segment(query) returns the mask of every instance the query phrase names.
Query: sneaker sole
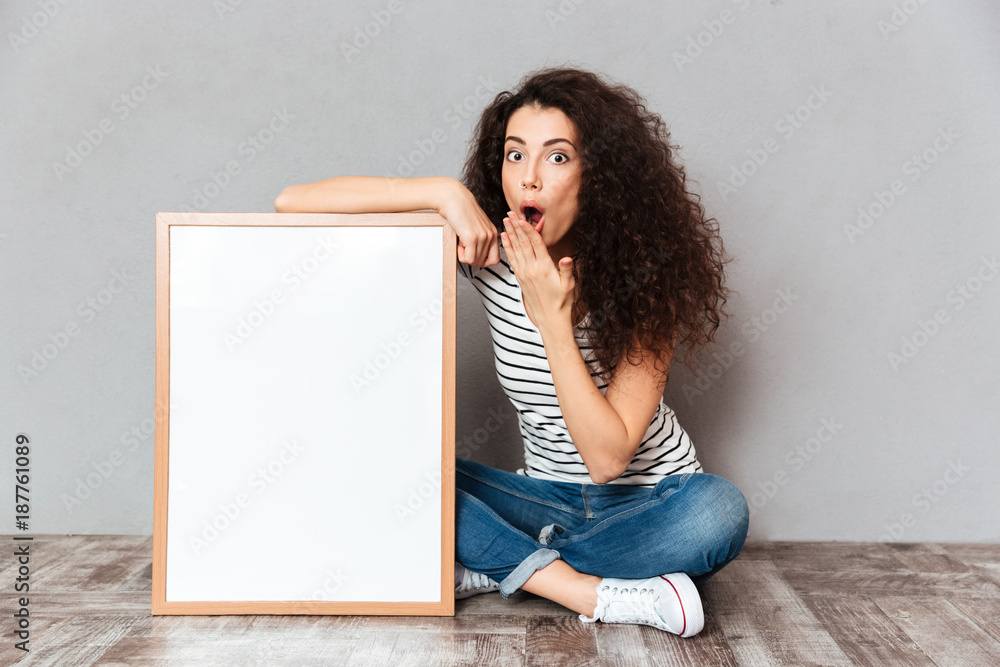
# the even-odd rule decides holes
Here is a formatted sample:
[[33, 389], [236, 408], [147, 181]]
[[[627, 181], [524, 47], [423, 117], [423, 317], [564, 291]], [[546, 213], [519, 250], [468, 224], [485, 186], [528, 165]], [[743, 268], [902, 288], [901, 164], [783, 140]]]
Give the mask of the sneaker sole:
[[672, 573], [669, 575], [658, 575], [671, 586], [677, 596], [681, 608], [684, 621], [681, 631], [678, 635], [685, 638], [696, 635], [703, 629], [704, 621], [704, 615], [700, 595], [695, 585], [685, 573]]
[[463, 599], [477, 595], [499, 591], [499, 586], [490, 586], [484, 588], [476, 589], [472, 589], [461, 594], [456, 593], [455, 598], [456, 600]]

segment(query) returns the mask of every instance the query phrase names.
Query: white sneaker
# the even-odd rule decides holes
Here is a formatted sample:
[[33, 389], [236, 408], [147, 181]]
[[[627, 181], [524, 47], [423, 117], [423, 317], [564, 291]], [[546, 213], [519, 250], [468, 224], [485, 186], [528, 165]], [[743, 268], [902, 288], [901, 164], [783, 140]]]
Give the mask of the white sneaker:
[[686, 574], [681, 572], [661, 575], [647, 579], [604, 578], [597, 587], [598, 603], [593, 618], [580, 613], [580, 620], [584, 622], [595, 622], [645, 624], [686, 638], [695, 635], [703, 629], [704, 617], [700, 596], [694, 584]]
[[478, 573], [472, 572], [456, 561], [455, 566], [455, 599], [462, 599], [476, 595], [500, 590], [499, 589], [499, 584], [486, 575]]

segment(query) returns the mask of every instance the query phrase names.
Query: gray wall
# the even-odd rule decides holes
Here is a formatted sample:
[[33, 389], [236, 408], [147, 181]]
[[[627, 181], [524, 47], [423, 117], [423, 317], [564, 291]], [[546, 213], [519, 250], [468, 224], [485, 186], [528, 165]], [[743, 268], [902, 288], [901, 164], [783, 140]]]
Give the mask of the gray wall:
[[[736, 294], [717, 355], [698, 377], [676, 364], [665, 396], [691, 434], [706, 469], [737, 482], [754, 506], [751, 538], [801, 540], [998, 541], [1000, 374], [994, 334], [1000, 324], [998, 136], [1000, 129], [1000, 11], [991, 0], [907, 1], [632, 3], [548, 1], [538, 3], [294, 2], [47, 3], [18, 0], [0, 4], [3, 106], [0, 220], [0, 311], [4, 320], [0, 390], [3, 489], [11, 486], [15, 434], [32, 437], [32, 532], [151, 534], [154, 395], [154, 215], [158, 210], [269, 211], [284, 186], [342, 174], [459, 176], [475, 116], [490, 98], [535, 67], [568, 63], [594, 69], [637, 88], [664, 117], [711, 215], [717, 217], [734, 262], [728, 275]], [[523, 463], [516, 422], [496, 379], [485, 316], [473, 290], [462, 281], [458, 325], [458, 454], [511, 470]], [[510, 416], [496, 433], [486, 431], [491, 410]], [[15, 530], [9, 503], [1, 530]]]

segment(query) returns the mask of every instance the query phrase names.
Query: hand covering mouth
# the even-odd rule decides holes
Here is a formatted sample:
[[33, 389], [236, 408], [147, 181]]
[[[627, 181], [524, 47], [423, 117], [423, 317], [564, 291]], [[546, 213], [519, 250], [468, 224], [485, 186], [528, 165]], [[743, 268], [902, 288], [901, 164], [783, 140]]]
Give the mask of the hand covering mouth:
[[526, 200], [521, 207], [521, 214], [524, 219], [529, 222], [536, 232], [540, 233], [544, 222], [544, 211], [537, 203], [532, 200]]

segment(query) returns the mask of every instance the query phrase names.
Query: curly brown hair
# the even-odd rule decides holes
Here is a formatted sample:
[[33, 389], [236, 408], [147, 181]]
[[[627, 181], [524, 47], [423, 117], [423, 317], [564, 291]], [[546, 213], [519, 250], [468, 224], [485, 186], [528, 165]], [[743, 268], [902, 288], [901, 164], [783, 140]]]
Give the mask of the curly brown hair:
[[641, 96], [626, 85], [609, 83], [590, 71], [567, 67], [542, 69], [526, 75], [514, 92], [502, 91], [482, 113], [473, 136], [462, 180], [500, 232], [507, 209], [501, 181], [504, 142], [508, 120], [515, 111], [526, 105], [561, 110], [575, 126], [582, 164], [577, 216], [572, 228], [574, 237], [573, 269], [581, 301], [590, 315], [583, 326], [602, 371], [608, 379], [623, 356], [640, 364], [642, 349], [654, 351], [661, 372], [667, 372], [677, 342], [687, 349], [681, 361], [690, 368], [693, 357], [712, 344], [730, 291], [724, 286], [724, 266], [727, 262], [716, 220], [705, 217], [698, 195], [687, 191], [685, 169], [677, 161], [667, 128], [659, 115], [649, 110]]

